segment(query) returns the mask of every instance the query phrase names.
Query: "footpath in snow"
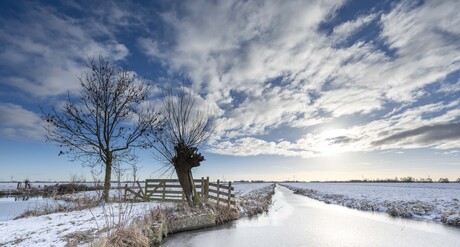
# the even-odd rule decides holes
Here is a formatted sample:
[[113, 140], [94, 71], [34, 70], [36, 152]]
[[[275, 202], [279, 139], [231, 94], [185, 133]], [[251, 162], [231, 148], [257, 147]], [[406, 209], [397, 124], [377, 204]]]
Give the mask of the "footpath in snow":
[[282, 183], [282, 185], [287, 187], [295, 192], [326, 203], [341, 205], [351, 208], [368, 211], [372, 211], [385, 212], [393, 216], [438, 222], [460, 227], [460, 183]]

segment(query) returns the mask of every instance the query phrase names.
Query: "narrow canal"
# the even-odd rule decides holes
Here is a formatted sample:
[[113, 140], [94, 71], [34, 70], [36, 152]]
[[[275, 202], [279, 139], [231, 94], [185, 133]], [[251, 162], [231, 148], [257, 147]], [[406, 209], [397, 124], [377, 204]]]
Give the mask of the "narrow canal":
[[274, 201], [269, 213], [252, 218], [245, 218], [214, 228], [181, 233], [170, 235], [161, 246], [167, 247], [172, 246], [265, 246], [460, 246], [460, 229], [439, 224], [391, 217], [382, 213], [365, 212], [334, 205], [329, 205], [294, 193], [288, 189], [278, 185], [275, 190]]

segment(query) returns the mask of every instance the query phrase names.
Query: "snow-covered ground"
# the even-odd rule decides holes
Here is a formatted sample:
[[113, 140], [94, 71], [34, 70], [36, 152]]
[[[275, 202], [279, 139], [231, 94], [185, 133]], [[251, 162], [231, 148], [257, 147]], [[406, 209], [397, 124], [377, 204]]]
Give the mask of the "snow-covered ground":
[[[54, 199], [52, 198], [38, 196], [38, 197], [13, 196], [5, 197], [0, 197], [0, 222], [13, 219], [19, 216], [23, 213], [29, 210], [51, 210], [61, 205], [66, 205], [72, 207], [71, 202], [77, 200], [83, 199], [97, 201], [101, 198], [102, 191], [87, 191], [83, 192], [79, 192], [71, 194], [59, 195]], [[116, 189], [112, 189], [109, 194], [113, 201], [121, 201], [116, 199], [123, 198], [124, 194], [123, 190]]]
[[240, 212], [243, 215], [251, 216], [267, 211], [271, 203], [271, 196], [274, 192], [274, 183], [249, 183], [247, 184], [240, 184], [235, 187], [237, 202]]
[[[106, 227], [111, 227], [119, 222], [128, 223], [130, 219], [141, 216], [151, 208], [160, 207], [173, 207], [175, 203], [166, 203], [150, 202], [148, 203], [115, 203], [93, 208], [63, 213], [56, 213], [13, 220], [0, 221], [0, 246], [65, 246], [70, 238], [87, 237], [91, 238], [103, 233], [99, 232]], [[234, 185], [236, 194], [242, 196], [261, 191], [271, 184], [267, 183], [238, 183]], [[94, 191], [75, 193], [73, 196], [80, 197], [97, 196], [100, 194]], [[118, 190], [111, 190], [111, 194], [117, 196]], [[2, 204], [1, 208], [10, 208], [16, 205], [11, 204], [8, 207]], [[123, 219], [119, 220], [120, 216]]]
[[367, 211], [373, 211], [386, 212], [394, 216], [418, 219], [445, 223], [453, 225], [460, 225], [455, 222], [460, 222], [460, 183], [282, 183], [292, 189], [301, 189], [296, 192], [327, 203], [336, 204]]
[[4, 198], [0, 197], [0, 222], [10, 220], [20, 215], [28, 210], [37, 209], [42, 209], [46, 207], [54, 207], [60, 204], [67, 204], [63, 201], [58, 201], [48, 198], [40, 198], [42, 197], [31, 198], [27, 200], [23, 200], [20, 196], [17, 200], [13, 197], [8, 197]]
[[86, 237], [94, 235], [99, 231], [107, 227], [113, 226], [119, 222], [128, 223], [130, 219], [138, 216], [142, 216], [147, 210], [159, 206], [159, 203], [146, 203], [124, 204], [116, 203], [89, 209], [64, 213], [55, 213], [47, 215], [25, 218], [0, 222], [0, 246], [65, 246], [69, 237], [79, 234]]
[[236, 182], [231, 185], [234, 187], [234, 192], [236, 196], [241, 196], [249, 193], [249, 192], [257, 190], [271, 185], [273, 183], [242, 183]]

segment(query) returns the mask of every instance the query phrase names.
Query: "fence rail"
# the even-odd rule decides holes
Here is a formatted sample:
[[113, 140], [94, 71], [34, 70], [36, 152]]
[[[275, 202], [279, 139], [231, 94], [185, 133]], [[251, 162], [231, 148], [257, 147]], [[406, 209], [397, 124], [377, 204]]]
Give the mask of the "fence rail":
[[[150, 201], [173, 202], [185, 202], [185, 196], [179, 183], [179, 179], [146, 179], [142, 187], [140, 182], [136, 182], [137, 187], [131, 187], [125, 186], [124, 200], [143, 202]], [[197, 194], [204, 200], [210, 200], [219, 205], [220, 204], [229, 206], [236, 205], [234, 190], [230, 182], [222, 182], [218, 180], [215, 182], [210, 182], [209, 177], [205, 178], [204, 177], [200, 179], [193, 179]]]

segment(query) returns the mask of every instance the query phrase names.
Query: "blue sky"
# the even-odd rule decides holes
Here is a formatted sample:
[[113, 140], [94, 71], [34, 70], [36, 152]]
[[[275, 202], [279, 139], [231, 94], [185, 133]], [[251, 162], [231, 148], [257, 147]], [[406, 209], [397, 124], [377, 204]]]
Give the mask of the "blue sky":
[[[44, 141], [39, 109], [59, 105], [67, 94], [76, 95], [80, 88], [76, 77], [86, 72], [84, 62], [89, 57], [100, 55], [109, 57], [151, 83], [154, 88], [165, 83], [183, 83], [196, 92], [204, 104], [216, 114], [218, 124], [214, 135], [202, 149], [207, 160], [195, 172], [195, 176], [231, 179], [255, 179], [346, 180], [356, 178], [379, 178], [408, 176], [457, 179], [460, 175], [460, 30], [460, 1], [347, 1], [339, 0], [305, 1], [231, 1], [158, 1], [154, 3], [79, 1], [1, 1], [0, 14], [0, 179], [65, 180], [74, 175], [90, 178], [89, 169], [58, 155], [59, 149], [53, 144]], [[139, 151], [142, 178], [160, 176], [155, 171], [161, 167], [148, 151]]]

